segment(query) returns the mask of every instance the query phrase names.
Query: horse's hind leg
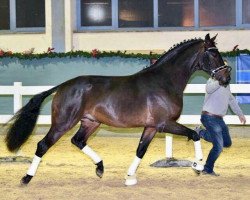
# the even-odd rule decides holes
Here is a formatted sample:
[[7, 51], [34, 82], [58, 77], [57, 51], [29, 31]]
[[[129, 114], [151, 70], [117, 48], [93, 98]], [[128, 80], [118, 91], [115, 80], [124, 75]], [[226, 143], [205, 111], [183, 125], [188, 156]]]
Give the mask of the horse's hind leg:
[[34, 157], [32, 163], [29, 168], [26, 175], [21, 179], [21, 184], [28, 184], [35, 174], [36, 172], [42, 157], [48, 150], [48, 149], [56, 143], [61, 137], [65, 133], [72, 128], [75, 124], [71, 124], [70, 126], [65, 125], [59, 128], [55, 128], [57, 127], [52, 125], [52, 126], [47, 134], [37, 145], [37, 149]]
[[101, 178], [104, 172], [103, 162], [101, 158], [97, 155], [97, 153], [92, 150], [86, 143], [91, 134], [95, 132], [95, 131], [100, 125], [100, 123], [94, 120], [86, 118], [83, 119], [80, 127], [76, 134], [75, 134], [71, 140], [71, 142], [75, 145], [87, 155], [91, 158], [96, 166], [96, 175]]
[[155, 127], [146, 127], [144, 130], [142, 135], [136, 152], [136, 156], [133, 161], [129, 168], [127, 173], [125, 185], [129, 186], [131, 185], [135, 185], [137, 182], [136, 175], [136, 171], [141, 161], [141, 160], [145, 154], [150, 143], [155, 135], [157, 131]]

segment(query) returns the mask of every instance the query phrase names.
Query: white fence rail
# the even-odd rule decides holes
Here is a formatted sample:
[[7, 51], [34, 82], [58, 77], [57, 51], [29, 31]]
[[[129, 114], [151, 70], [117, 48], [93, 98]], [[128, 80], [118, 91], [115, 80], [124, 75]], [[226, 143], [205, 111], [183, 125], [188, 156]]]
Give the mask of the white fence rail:
[[[14, 113], [20, 109], [23, 105], [22, 104], [22, 96], [25, 95], [33, 95], [49, 89], [53, 87], [54, 86], [22, 86], [22, 82], [15, 82], [13, 86], [0, 86], [0, 96], [5, 95], [13, 95], [14, 97]], [[181, 115], [181, 116], [178, 121], [182, 124], [200, 124], [200, 115]], [[205, 93], [205, 84], [188, 84], [184, 92], [185, 93], [197, 94], [198, 93]], [[230, 84], [232, 94], [233, 93], [246, 93], [250, 94], [250, 84]], [[240, 122], [237, 116], [233, 115], [228, 115], [224, 117], [226, 124], [240, 124]], [[51, 116], [49, 115], [40, 115], [38, 119], [38, 124], [50, 124], [51, 122]], [[0, 124], [5, 123], [14, 115], [0, 115]], [[250, 124], [250, 115], [246, 115], [247, 123], [248, 124]]]

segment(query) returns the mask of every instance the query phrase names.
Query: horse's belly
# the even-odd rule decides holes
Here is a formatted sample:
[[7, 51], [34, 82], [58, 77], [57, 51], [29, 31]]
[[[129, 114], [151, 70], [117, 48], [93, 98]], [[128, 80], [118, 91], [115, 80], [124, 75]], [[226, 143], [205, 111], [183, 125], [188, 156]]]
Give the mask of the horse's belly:
[[125, 109], [123, 108], [115, 107], [109, 106], [111, 107], [96, 107], [92, 109], [85, 110], [84, 116], [88, 115], [92, 118], [95, 119], [101, 123], [111, 126], [118, 127], [144, 127], [148, 125], [146, 124], [152, 124], [153, 122], [153, 118], [148, 113], [143, 110], [145, 109], [137, 109], [132, 106]]
[[97, 120], [104, 124], [111, 126], [118, 127], [145, 127], [149, 122], [145, 117], [145, 115], [139, 113], [133, 114], [125, 113], [124, 111], [124, 114], [113, 115], [107, 114], [101, 114], [99, 113], [95, 116]]
[[92, 101], [87, 107], [86, 112], [91, 115], [97, 120], [101, 123], [111, 126], [118, 127], [139, 127], [152, 126], [156, 126], [170, 120], [175, 120], [179, 117], [181, 109], [173, 104], [161, 104], [154, 101], [146, 101], [147, 98], [136, 98], [135, 97], [136, 101], [132, 100], [125, 96], [119, 99], [113, 97], [111, 102], [110, 98], [102, 99], [100, 101]]

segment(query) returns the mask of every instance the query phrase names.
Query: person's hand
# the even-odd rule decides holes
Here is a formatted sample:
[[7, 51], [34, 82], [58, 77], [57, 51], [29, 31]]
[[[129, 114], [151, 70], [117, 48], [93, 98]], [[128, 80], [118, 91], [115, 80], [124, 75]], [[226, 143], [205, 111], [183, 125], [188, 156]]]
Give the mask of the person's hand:
[[246, 119], [244, 115], [240, 115], [242, 116], [239, 116], [240, 121], [244, 126], [246, 122]]

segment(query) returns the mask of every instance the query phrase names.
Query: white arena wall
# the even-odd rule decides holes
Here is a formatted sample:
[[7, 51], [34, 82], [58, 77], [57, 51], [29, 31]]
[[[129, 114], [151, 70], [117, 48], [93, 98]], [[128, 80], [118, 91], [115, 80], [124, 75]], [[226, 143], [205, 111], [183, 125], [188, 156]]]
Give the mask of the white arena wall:
[[210, 28], [195, 30], [166, 29], [154, 30], [150, 29], [132, 30], [120, 29], [114, 30], [100, 31], [96, 30], [92, 31], [77, 31], [77, 21], [76, 0], [45, 0], [45, 6], [46, 26], [44, 30], [39, 32], [35, 31], [23, 32], [19, 30], [9, 31], [0, 31], [0, 49], [13, 51], [14, 52], [22, 52], [35, 47], [35, 53], [42, 53], [48, 49], [48, 47], [55, 47], [55, 52], [67, 52], [73, 50], [77, 50], [90, 51], [96, 48], [96, 49], [108, 51], [127, 50], [137, 51], [160, 50], [160, 51], [167, 50], [175, 44], [185, 40], [197, 37], [204, 38], [208, 32], [212, 36], [218, 33], [217, 42], [220, 51], [231, 51], [235, 45], [239, 45], [239, 49], [250, 49], [250, 42], [249, 38], [250, 32], [250, 28], [242, 29], [224, 28], [222, 27]]
[[[69, 44], [69, 48], [65, 49], [64, 51], [78, 50], [89, 51], [96, 49], [108, 51], [110, 50], [114, 51], [121, 50], [142, 51], [157, 50], [167, 50], [175, 44], [185, 40], [197, 37], [204, 38], [208, 32], [212, 36], [218, 33], [217, 40], [218, 44], [217, 45], [220, 51], [231, 51], [235, 45], [239, 45], [239, 49], [250, 49], [250, 39], [249, 41], [250, 30], [222, 30], [218, 31], [171, 31], [137, 32], [87, 32], [82, 32], [74, 33], [69, 37], [65, 38], [65, 43]], [[42, 53], [47, 50], [48, 47], [53, 47], [51, 34], [47, 33], [14, 33], [12, 34], [0, 34], [0, 49], [6, 50], [10, 50], [14, 52], [22, 52], [34, 48], [36, 53]]]
[[96, 48], [102, 50], [142, 50], [167, 50], [175, 44], [185, 40], [197, 37], [204, 38], [208, 32], [212, 37], [218, 33], [217, 39], [218, 45], [217, 45], [220, 51], [231, 51], [235, 45], [239, 45], [240, 49], [250, 49], [250, 39], [249, 41], [250, 30], [216, 30], [214, 31], [169, 31], [131, 32], [133, 31], [127, 32], [118, 31], [116, 32], [97, 32], [75, 33], [73, 35], [73, 50], [85, 50], [89, 51]]
[[0, 35], [0, 49], [2, 49], [5, 51], [19, 52], [23, 52], [28, 50], [32, 48], [36, 48], [33, 50], [37, 53], [41, 53], [45, 51], [46, 52], [47, 50], [51, 45], [49, 37], [45, 34], [35, 34], [29, 33], [30, 34], [23, 33], [25, 34], [8, 34]]

